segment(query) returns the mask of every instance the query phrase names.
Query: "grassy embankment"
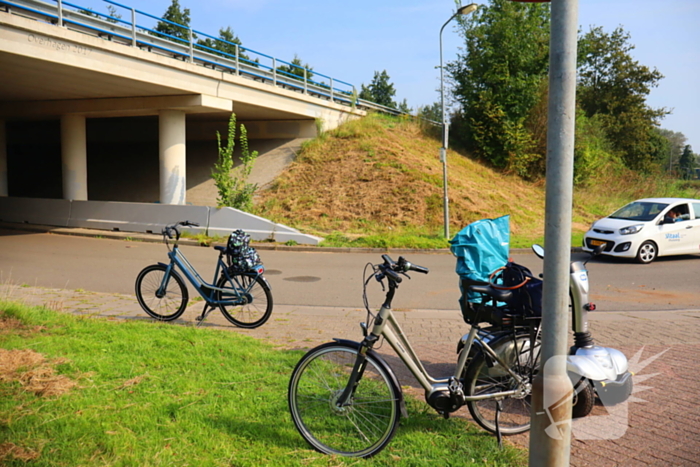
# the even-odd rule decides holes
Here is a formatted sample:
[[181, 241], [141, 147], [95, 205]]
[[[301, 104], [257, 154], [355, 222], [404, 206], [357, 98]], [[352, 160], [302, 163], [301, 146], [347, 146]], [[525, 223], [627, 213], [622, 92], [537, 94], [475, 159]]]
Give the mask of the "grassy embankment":
[[409, 419], [403, 419], [394, 441], [370, 461], [326, 456], [311, 450], [293, 426], [286, 403], [286, 390], [291, 371], [303, 352], [277, 349], [249, 337], [225, 331], [131, 320], [110, 320], [70, 315], [41, 308], [32, 308], [0, 300], [0, 466], [53, 466], [339, 466], [344, 465], [381, 466], [468, 465], [507, 466], [526, 465], [525, 454], [509, 446], [499, 451], [495, 438], [458, 417], [444, 420], [422, 402], [408, 400]]
[[[306, 143], [294, 162], [269, 188], [259, 193], [255, 209], [257, 214], [325, 238], [324, 246], [345, 246], [443, 248], [449, 245], [443, 238], [443, 208], [442, 165], [439, 159], [439, 139], [429, 135], [416, 122], [378, 115], [371, 115], [362, 119], [349, 122]], [[529, 247], [532, 242], [544, 242], [544, 182], [530, 183], [512, 175], [504, 174], [453, 150], [448, 150], [448, 160], [451, 236], [470, 223], [483, 218], [493, 218], [507, 214], [511, 216], [511, 247]], [[655, 196], [697, 197], [700, 187], [692, 182], [670, 181], [658, 176], [643, 177], [625, 170], [602, 169], [586, 186], [575, 187], [572, 232], [572, 245], [578, 246], [590, 223], [634, 199]]]

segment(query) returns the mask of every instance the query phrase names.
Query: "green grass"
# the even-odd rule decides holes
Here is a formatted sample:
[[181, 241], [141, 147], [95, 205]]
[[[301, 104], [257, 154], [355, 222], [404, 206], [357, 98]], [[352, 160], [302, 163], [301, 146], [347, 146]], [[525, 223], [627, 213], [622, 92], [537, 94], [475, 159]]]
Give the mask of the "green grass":
[[426, 249], [434, 249], [449, 248], [449, 242], [441, 235], [422, 234], [410, 232], [404, 232], [377, 234], [370, 234], [359, 236], [352, 238], [341, 233], [336, 232], [326, 236], [319, 246], [342, 247], [373, 248], [403, 248]]
[[[62, 395], [43, 398], [25, 390], [18, 381], [0, 381], [0, 464], [7, 466], [258, 466], [322, 466], [355, 465], [369, 466], [476, 465], [505, 466], [526, 464], [525, 454], [510, 447], [499, 451], [495, 438], [460, 419], [443, 420], [421, 401], [409, 400], [409, 418], [404, 420], [390, 446], [371, 460], [334, 458], [311, 451], [293, 426], [285, 400], [289, 375], [303, 352], [274, 350], [270, 345], [232, 332], [133, 320], [110, 320], [77, 316], [0, 301], [0, 349], [30, 349], [45, 356], [59, 373], [77, 382], [77, 386]], [[32, 460], [21, 460], [7, 453], [11, 445], [22, 449]], [[12, 318], [22, 324], [9, 327]]]

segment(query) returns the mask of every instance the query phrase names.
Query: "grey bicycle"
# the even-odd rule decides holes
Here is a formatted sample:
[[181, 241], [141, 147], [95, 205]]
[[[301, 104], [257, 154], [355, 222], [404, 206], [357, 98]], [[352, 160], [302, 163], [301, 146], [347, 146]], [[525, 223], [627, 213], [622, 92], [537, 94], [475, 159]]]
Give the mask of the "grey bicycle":
[[[406, 413], [401, 387], [392, 369], [374, 349], [381, 338], [385, 339], [424, 389], [427, 403], [445, 417], [466, 404], [476, 423], [499, 436], [524, 432], [530, 428], [530, 395], [540, 356], [540, 320], [508, 314], [506, 309], [495, 307], [496, 303], [509, 300], [511, 291], [496, 289], [487, 285], [473, 285], [472, 290], [492, 297], [493, 306], [481, 306], [474, 309], [469, 333], [463, 337], [458, 346], [458, 359], [453, 375], [436, 379], [429, 375], [393, 315], [391, 305], [398, 285], [409, 271], [427, 274], [429, 269], [411, 263], [400, 257], [396, 262], [384, 254], [382, 264], [370, 265], [373, 272], [364, 279], [364, 297], [368, 315], [367, 323], [361, 323], [364, 339], [360, 342], [338, 339], [310, 350], [300, 360], [292, 373], [288, 389], [288, 403], [294, 424], [300, 433], [313, 448], [323, 453], [353, 457], [369, 457], [381, 451], [395, 434], [401, 415]], [[373, 277], [383, 285], [388, 282], [385, 300], [376, 316], [371, 313], [367, 301], [366, 287]], [[486, 321], [498, 324], [482, 328], [480, 324], [484, 313], [491, 314]], [[500, 314], [500, 318], [495, 321], [493, 313]]]
[[[153, 318], [160, 321], [171, 321], [180, 317], [186, 309], [189, 299], [188, 290], [182, 278], [175, 269], [180, 270], [205, 301], [204, 309], [197, 320], [201, 323], [213, 309], [218, 308], [228, 321], [241, 328], [257, 328], [268, 320], [272, 312], [273, 302], [270, 285], [263, 275], [264, 267], [261, 262], [252, 262], [242, 268], [231, 251], [235, 249], [229, 240], [227, 246], [214, 246], [219, 253], [212, 283], [205, 282], [177, 245], [181, 234], [179, 226], [199, 226], [186, 220], [166, 227], [162, 231], [164, 242], [168, 249], [169, 264], [159, 263], [145, 267], [138, 275], [135, 284], [135, 291], [138, 302], [146, 313]], [[169, 241], [174, 235], [175, 241], [171, 249]]]

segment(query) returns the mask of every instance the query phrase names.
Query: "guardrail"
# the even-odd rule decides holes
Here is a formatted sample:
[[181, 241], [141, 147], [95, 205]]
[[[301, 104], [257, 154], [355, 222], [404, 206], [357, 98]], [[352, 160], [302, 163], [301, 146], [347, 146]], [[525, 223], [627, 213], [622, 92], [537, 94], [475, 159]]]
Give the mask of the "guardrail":
[[[127, 12], [128, 21], [116, 16], [100, 13], [75, 4], [60, 0], [43, 1], [37, 0], [0, 0], [0, 6], [4, 6], [6, 12], [54, 24], [79, 32], [99, 37], [107, 40], [212, 69], [229, 73], [336, 103], [366, 110], [374, 110], [400, 116], [401, 111], [358, 98], [355, 85], [274, 57], [207, 34], [110, 0], [104, 1]], [[186, 31], [187, 39], [156, 31], [149, 21], [163, 22]], [[226, 47], [231, 53], [214, 48], [194, 40], [200, 36]]]

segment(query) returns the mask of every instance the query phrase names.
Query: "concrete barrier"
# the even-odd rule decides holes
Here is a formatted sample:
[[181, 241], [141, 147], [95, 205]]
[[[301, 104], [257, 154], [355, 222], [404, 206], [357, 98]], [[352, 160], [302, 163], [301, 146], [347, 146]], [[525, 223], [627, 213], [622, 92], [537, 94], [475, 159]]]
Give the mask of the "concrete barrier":
[[66, 227], [70, 216], [71, 206], [71, 200], [53, 199], [27, 198], [12, 197], [0, 197], [0, 221], [16, 223], [40, 224]]
[[204, 206], [172, 205], [98, 201], [86, 201], [0, 197], [0, 221], [6, 222], [35, 224], [66, 227], [128, 232], [159, 233], [164, 226], [187, 220], [199, 224], [199, 227], [183, 227], [182, 230], [194, 234], [205, 233], [211, 236], [218, 235], [226, 238], [233, 230], [240, 229], [248, 233], [252, 239], [258, 241], [271, 240], [282, 243], [293, 241], [299, 244], [318, 245], [322, 238], [304, 234], [293, 228], [232, 208], [216, 208]]
[[184, 228], [183, 230], [193, 233], [206, 233], [209, 207], [203, 206], [164, 205], [147, 203], [106, 202], [98, 201], [72, 201], [71, 215], [68, 221], [68, 227], [75, 227], [105, 230], [153, 233], [159, 233], [164, 226], [186, 220], [197, 223], [201, 226]]
[[210, 208], [208, 234], [211, 236], [216, 235], [227, 236], [232, 230], [239, 229], [243, 230], [250, 235], [252, 239], [260, 241], [269, 239], [274, 241], [284, 243], [288, 241], [294, 241], [299, 244], [317, 245], [322, 239], [317, 237], [301, 233], [297, 230], [282, 224], [277, 224], [261, 217], [257, 216], [232, 208]]

